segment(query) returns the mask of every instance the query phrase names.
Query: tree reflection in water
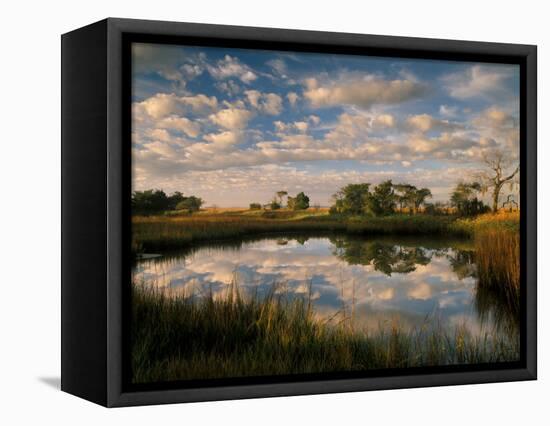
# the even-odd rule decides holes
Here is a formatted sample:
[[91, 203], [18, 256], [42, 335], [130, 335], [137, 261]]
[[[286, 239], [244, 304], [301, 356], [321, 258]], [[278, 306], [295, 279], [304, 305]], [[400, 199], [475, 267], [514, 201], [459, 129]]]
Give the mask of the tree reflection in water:
[[511, 335], [517, 334], [519, 327], [519, 319], [520, 309], [519, 300], [511, 299], [508, 293], [497, 288], [480, 285], [477, 275], [474, 251], [454, 248], [427, 248], [411, 244], [410, 246], [375, 240], [356, 239], [347, 237], [332, 237], [330, 240], [333, 245], [332, 251], [334, 255], [352, 265], [372, 265], [375, 270], [390, 276], [395, 273], [409, 273], [415, 271], [418, 265], [426, 265], [430, 263], [433, 257], [440, 257], [445, 256], [449, 262], [453, 271], [460, 280], [471, 278], [476, 280], [474, 299], [474, 307], [481, 324], [493, 324], [498, 330]]
[[410, 247], [377, 241], [373, 241], [344, 238], [331, 238], [330, 240], [334, 247], [333, 254], [343, 260], [352, 265], [373, 265], [374, 269], [389, 276], [393, 273], [409, 273], [416, 270], [417, 265], [426, 265], [430, 263], [431, 256], [425, 248], [421, 247]]

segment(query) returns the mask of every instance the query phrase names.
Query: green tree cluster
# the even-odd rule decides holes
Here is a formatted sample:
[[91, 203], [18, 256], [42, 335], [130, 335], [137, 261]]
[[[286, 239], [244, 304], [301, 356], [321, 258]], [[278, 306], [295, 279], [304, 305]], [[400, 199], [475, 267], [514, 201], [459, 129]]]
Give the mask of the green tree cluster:
[[148, 189], [150, 190], [138, 191], [133, 191], [131, 199], [131, 206], [134, 213], [143, 214], [154, 214], [166, 211], [182, 210], [182, 208], [191, 212], [198, 211], [203, 204], [203, 200], [194, 196], [185, 197], [181, 192], [177, 191], [169, 196], [162, 190]]
[[294, 210], [305, 210], [309, 208], [309, 202], [310, 200], [308, 196], [303, 193], [305, 192], [301, 192], [296, 195], [296, 197], [292, 197], [288, 196], [288, 198], [287, 205], [289, 209]]
[[426, 188], [419, 189], [412, 185], [404, 183], [397, 184], [393, 184], [391, 180], [387, 180], [374, 187], [371, 192], [370, 183], [349, 184], [339, 190], [333, 197], [334, 203], [330, 210], [331, 213], [338, 213], [356, 215], [362, 215], [369, 214], [377, 216], [381, 216], [393, 214], [398, 206], [401, 213], [404, 207], [408, 207], [410, 213], [417, 212], [427, 199], [432, 196], [431, 191]]

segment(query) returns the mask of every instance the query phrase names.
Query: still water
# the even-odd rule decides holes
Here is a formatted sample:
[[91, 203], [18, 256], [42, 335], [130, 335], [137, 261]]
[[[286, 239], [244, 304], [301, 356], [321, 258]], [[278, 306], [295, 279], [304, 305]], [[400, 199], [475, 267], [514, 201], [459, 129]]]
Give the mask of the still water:
[[176, 253], [165, 253], [137, 261], [133, 268], [134, 282], [155, 286], [170, 294], [183, 294], [199, 298], [211, 291], [217, 297], [224, 297], [229, 290], [258, 297], [270, 291], [275, 291], [285, 297], [303, 297], [312, 300], [316, 315], [322, 319], [336, 323], [343, 318], [352, 318], [356, 325], [365, 329], [375, 329], [397, 323], [404, 329], [417, 329], [421, 327], [441, 327], [450, 330], [465, 326], [473, 335], [517, 333], [515, 314], [508, 311], [496, 296], [477, 290], [474, 246], [467, 240], [350, 237], [345, 235], [289, 236], [274, 236], [245, 240], [209, 243]]

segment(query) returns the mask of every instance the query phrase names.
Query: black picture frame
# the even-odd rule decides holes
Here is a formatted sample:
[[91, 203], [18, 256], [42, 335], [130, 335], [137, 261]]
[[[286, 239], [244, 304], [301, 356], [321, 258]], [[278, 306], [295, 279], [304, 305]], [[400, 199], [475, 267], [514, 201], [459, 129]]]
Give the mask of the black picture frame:
[[[108, 407], [184, 402], [296, 395], [526, 380], [536, 380], [537, 246], [536, 242], [537, 94], [537, 46], [383, 36], [137, 20], [110, 18], [62, 35], [62, 370], [62, 390]], [[521, 217], [520, 221], [522, 314], [521, 323], [521, 358], [519, 362], [480, 366], [457, 366], [415, 369], [359, 374], [319, 375], [305, 378], [290, 376], [273, 378], [228, 380], [188, 383], [172, 383], [161, 386], [130, 386], [127, 379], [128, 326], [130, 213], [129, 208], [131, 181], [129, 44], [136, 41], [192, 45], [299, 51], [518, 64], [520, 68], [520, 109]]]

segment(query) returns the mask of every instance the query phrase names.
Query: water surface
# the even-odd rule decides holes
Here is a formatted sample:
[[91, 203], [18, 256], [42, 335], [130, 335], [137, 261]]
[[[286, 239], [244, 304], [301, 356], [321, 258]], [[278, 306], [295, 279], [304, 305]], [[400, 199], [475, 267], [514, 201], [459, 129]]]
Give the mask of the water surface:
[[267, 237], [205, 244], [176, 253], [163, 253], [160, 257], [138, 260], [133, 269], [134, 281], [155, 286], [172, 294], [184, 294], [199, 298], [211, 291], [217, 297], [223, 297], [237, 288], [240, 294], [261, 297], [272, 289], [284, 297], [302, 297], [312, 300], [316, 315], [324, 320], [336, 323], [344, 318], [353, 319], [355, 326], [371, 330], [394, 324], [406, 329], [418, 329], [422, 327], [441, 327], [451, 331], [463, 326], [476, 336], [498, 333], [516, 333], [514, 315], [507, 310], [494, 295], [477, 292], [475, 254], [470, 240], [423, 239], [413, 238], [360, 238], [343, 235], [322, 235], [314, 236], [292, 235]]

